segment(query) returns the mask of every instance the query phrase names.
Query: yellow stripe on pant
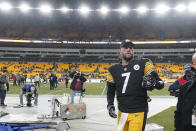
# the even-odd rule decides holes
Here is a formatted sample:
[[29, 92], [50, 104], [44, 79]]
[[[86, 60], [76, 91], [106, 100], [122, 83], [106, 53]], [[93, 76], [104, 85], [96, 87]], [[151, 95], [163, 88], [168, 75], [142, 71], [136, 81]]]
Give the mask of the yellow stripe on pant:
[[[144, 118], [144, 112], [139, 112], [137, 113], [128, 113], [128, 115], [125, 123], [123, 127], [125, 128], [121, 129], [116, 129], [112, 131], [142, 131], [144, 124], [143, 126]], [[122, 112], [119, 111], [118, 114], [118, 126], [121, 118]]]

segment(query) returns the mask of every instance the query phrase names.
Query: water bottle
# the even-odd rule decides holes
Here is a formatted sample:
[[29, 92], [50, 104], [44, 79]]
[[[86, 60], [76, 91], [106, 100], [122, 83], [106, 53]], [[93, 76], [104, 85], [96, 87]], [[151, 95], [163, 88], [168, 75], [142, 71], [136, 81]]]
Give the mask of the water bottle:
[[194, 108], [192, 110], [192, 125], [195, 126], [196, 126], [196, 105], [194, 105]]

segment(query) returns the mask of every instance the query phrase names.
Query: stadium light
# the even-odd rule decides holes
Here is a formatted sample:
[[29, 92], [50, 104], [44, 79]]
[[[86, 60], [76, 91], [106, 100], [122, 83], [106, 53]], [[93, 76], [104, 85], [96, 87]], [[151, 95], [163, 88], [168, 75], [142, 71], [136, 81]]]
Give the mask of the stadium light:
[[123, 6], [116, 11], [118, 11], [123, 14], [127, 14], [130, 10], [128, 7], [124, 6]]
[[137, 11], [141, 14], [143, 14], [147, 12], [148, 10], [149, 9], [145, 6], [141, 6], [137, 8]]
[[43, 5], [40, 7], [40, 11], [44, 13], [49, 13], [53, 10], [51, 6], [47, 5]]
[[178, 4], [180, 5], [177, 5], [174, 9], [179, 12], [183, 12], [186, 8], [183, 4]]
[[64, 13], [67, 13], [70, 9], [67, 8], [69, 7], [63, 7], [60, 9], [58, 9]]
[[189, 4], [188, 8], [189, 12], [194, 13], [196, 12], [196, 2], [193, 2]]
[[99, 9], [98, 10], [101, 14], [105, 15], [111, 10], [107, 7], [105, 6], [103, 6]]
[[2, 2], [1, 4], [0, 2], [0, 9], [4, 11], [8, 11], [11, 10], [12, 7], [13, 9], [12, 5], [6, 2]]
[[[66, 13], [69, 11], [77, 11], [82, 14], [85, 15], [86, 15], [92, 11], [96, 11], [101, 13], [103, 15], [107, 15], [107, 13], [111, 11], [118, 12], [124, 14], [126, 14], [131, 11], [131, 9], [125, 5], [124, 5], [117, 9], [111, 9], [106, 6], [107, 5], [102, 5], [102, 7], [98, 9], [92, 9], [85, 5], [84, 5], [77, 9], [70, 9], [66, 7], [61, 8], [57, 9], [53, 9], [50, 5], [46, 4], [43, 5], [38, 8], [33, 8], [27, 4], [26, 3], [22, 3], [22, 4], [16, 7], [12, 6], [13, 5], [7, 2], [1, 2], [0, 5], [0, 10], [5, 11], [9, 11], [13, 8], [17, 8], [19, 9], [23, 12], [27, 12], [32, 9], [40, 10], [43, 13], [49, 13], [54, 10], [56, 10], [60, 11], [64, 13]], [[140, 6], [137, 8], [132, 10], [139, 12], [137, 13], [143, 14], [150, 10], [151, 11], [153, 11], [159, 14], [163, 14], [169, 11], [170, 10], [174, 10], [178, 12], [188, 11], [191, 13], [196, 13], [196, 2], [192, 2], [187, 5], [188, 6], [184, 5], [187, 3], [182, 3], [175, 6], [176, 7], [171, 8], [164, 3], [158, 5], [154, 8], [153, 9], [149, 9], [145, 6]]]
[[168, 12], [170, 8], [166, 5], [162, 4], [158, 5], [155, 9], [156, 12], [160, 14], [163, 14], [167, 12], [167, 10]]
[[86, 15], [92, 10], [88, 7], [89, 6], [84, 5], [80, 7], [79, 10], [81, 14]]
[[31, 9], [29, 5], [22, 3], [24, 4], [19, 5], [21, 6], [19, 7], [22, 12], [27, 12]]

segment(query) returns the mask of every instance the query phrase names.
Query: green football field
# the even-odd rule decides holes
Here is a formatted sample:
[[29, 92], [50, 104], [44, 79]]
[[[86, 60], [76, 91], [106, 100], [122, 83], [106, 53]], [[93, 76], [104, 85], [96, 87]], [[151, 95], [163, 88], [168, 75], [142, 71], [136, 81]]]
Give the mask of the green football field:
[[175, 108], [177, 107], [174, 106], [170, 107], [167, 109], [161, 112], [156, 115], [149, 118], [148, 117], [147, 123], [156, 123], [164, 127], [164, 131], [174, 131], [174, 111], [177, 109]]
[[[38, 86], [38, 90], [39, 94], [56, 94], [60, 95], [65, 93], [69, 93], [72, 91], [68, 88], [66, 88], [64, 83], [59, 83], [58, 88], [53, 89], [55, 90], [50, 90], [49, 83], [45, 84], [41, 84], [39, 88]], [[85, 83], [86, 91], [86, 95], [105, 95], [106, 93], [106, 87], [105, 89], [106, 84], [104, 83]], [[148, 94], [150, 96], [167, 96], [169, 95], [168, 88], [169, 84], [165, 84], [165, 88], [161, 90], [156, 90], [156, 89], [152, 91], [149, 91]], [[21, 88], [24, 86], [13, 86], [11, 83], [10, 85], [10, 89], [8, 93], [9, 94], [19, 94], [21, 90]]]

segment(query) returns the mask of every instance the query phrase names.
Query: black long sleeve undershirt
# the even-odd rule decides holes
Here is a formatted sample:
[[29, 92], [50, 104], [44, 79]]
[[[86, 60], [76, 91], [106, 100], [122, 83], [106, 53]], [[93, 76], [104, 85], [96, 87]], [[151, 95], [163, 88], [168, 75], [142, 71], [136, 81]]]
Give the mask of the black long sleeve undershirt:
[[108, 105], [114, 105], [115, 89], [116, 90], [115, 84], [108, 82], [107, 83], [107, 99]]

